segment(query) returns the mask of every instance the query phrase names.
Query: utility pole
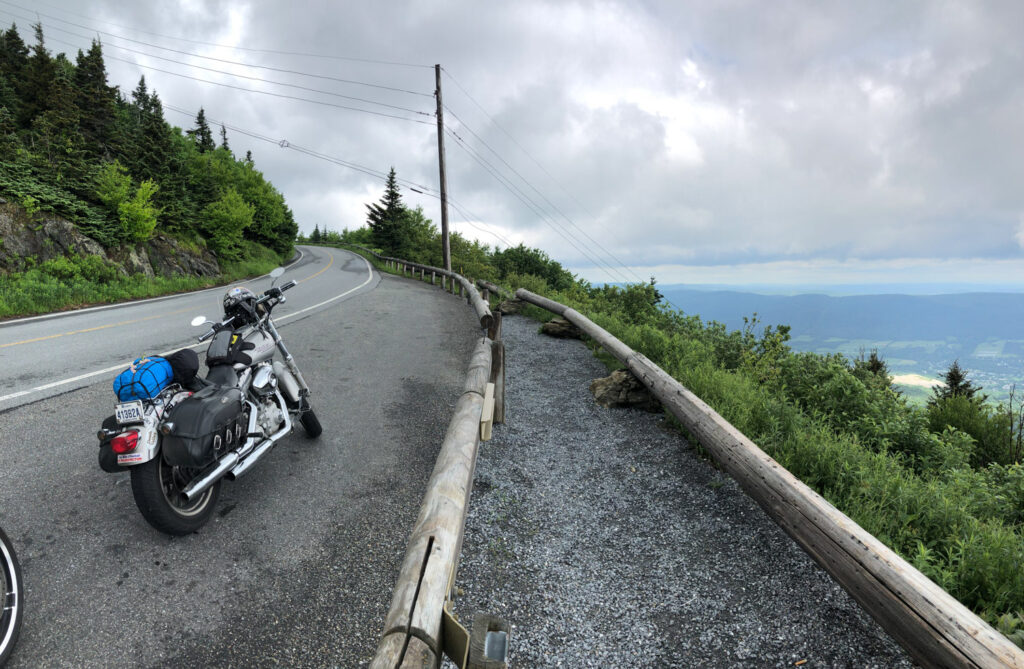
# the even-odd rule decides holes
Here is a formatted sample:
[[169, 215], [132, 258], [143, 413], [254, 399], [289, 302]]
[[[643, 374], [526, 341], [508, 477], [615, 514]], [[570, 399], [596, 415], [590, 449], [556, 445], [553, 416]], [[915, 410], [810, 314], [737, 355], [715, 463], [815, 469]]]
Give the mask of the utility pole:
[[442, 253], [444, 269], [451, 272], [451, 264], [447, 193], [445, 159], [443, 109], [441, 83], [441, 65], [436, 63], [435, 68], [436, 89], [435, 94], [437, 106], [437, 128], [439, 163], [440, 183], [441, 221], [442, 243]]

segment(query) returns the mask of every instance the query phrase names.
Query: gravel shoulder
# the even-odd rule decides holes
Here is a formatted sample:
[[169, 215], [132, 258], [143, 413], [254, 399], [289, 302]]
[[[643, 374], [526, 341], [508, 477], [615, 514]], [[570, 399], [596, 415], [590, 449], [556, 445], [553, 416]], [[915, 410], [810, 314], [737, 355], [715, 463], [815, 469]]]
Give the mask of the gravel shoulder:
[[494, 439], [481, 445], [456, 590], [455, 610], [467, 626], [477, 612], [497, 614], [512, 624], [509, 662], [513, 667], [687, 667], [696, 666], [913, 667], [901, 648], [726, 475], [696, 456], [691, 446], [657, 414], [599, 408], [588, 391], [590, 381], [608, 373], [580, 341], [556, 340], [537, 334], [538, 323], [517, 315], [504, 320], [507, 372], [505, 425], [496, 427]]

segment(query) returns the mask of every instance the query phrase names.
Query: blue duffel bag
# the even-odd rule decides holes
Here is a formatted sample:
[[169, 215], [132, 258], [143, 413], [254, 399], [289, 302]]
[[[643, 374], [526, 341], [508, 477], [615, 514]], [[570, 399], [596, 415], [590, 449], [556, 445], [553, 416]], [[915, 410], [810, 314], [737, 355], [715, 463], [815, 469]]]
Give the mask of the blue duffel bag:
[[171, 364], [165, 358], [154, 356], [140, 358], [134, 361], [129, 368], [116, 377], [113, 383], [113, 389], [121, 402], [154, 398], [172, 382], [173, 372]]

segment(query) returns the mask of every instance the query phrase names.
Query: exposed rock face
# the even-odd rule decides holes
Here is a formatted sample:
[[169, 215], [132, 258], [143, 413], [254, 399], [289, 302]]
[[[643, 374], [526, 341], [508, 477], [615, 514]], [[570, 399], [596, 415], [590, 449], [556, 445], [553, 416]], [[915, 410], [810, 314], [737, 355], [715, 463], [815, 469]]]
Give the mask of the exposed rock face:
[[0, 268], [16, 270], [24, 267], [25, 259], [31, 255], [41, 262], [71, 253], [76, 253], [82, 255], [93, 254], [108, 258], [102, 246], [92, 239], [83, 234], [70, 222], [48, 215], [38, 217], [35, 221], [29, 222], [25, 216], [24, 210], [13, 204], [1, 204], [0, 212]]
[[543, 333], [556, 338], [569, 338], [580, 339], [582, 335], [581, 331], [574, 325], [562, 317], [556, 317], [549, 321], [544, 323], [541, 329]]
[[220, 268], [216, 257], [206, 249], [199, 253], [183, 247], [176, 239], [158, 234], [146, 244], [106, 250], [96, 241], [80, 232], [71, 222], [46, 214], [41, 214], [30, 220], [22, 207], [0, 199], [0, 272], [24, 270], [27, 257], [34, 257], [38, 263], [69, 254], [95, 255], [115, 264], [126, 274], [163, 275], [219, 276]]
[[208, 276], [216, 276], [220, 274], [220, 268], [216, 258], [211, 252], [205, 251], [199, 255], [194, 252], [184, 248], [174, 239], [159, 234], [149, 241], [149, 258], [153, 271], [157, 274], [168, 276], [177, 275]]
[[627, 370], [615, 370], [610, 376], [594, 380], [590, 386], [590, 390], [598, 404], [607, 408], [634, 408], [651, 412], [657, 412], [661, 410], [661, 404], [633, 374]]

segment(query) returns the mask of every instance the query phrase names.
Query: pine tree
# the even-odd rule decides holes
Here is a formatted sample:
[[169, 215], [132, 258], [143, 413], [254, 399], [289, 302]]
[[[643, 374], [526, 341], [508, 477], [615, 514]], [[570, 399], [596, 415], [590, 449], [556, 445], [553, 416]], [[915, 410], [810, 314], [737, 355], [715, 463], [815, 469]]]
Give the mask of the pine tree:
[[201, 106], [196, 118], [196, 127], [186, 133], [192, 138], [201, 154], [212, 151], [216, 148], [213, 140], [211, 131], [206, 119], [204, 110]]
[[226, 129], [222, 123], [220, 132], [221, 138], [221, 143], [220, 147], [230, 152], [230, 149], [228, 143]]
[[10, 88], [5, 100], [0, 100], [0, 105], [6, 106], [15, 117], [20, 117], [21, 102], [17, 95], [18, 85], [23, 75], [23, 71], [27, 67], [29, 50], [22, 40], [16, 29], [16, 25], [12, 23], [11, 28], [0, 34], [0, 77], [6, 80], [7, 84]]
[[315, 225], [314, 231], [311, 234], [309, 238], [311, 242], [317, 243], [321, 241], [321, 234], [318, 228], [318, 225]]
[[380, 202], [366, 205], [368, 210], [367, 224], [371, 231], [374, 244], [389, 254], [397, 253], [402, 244], [401, 229], [406, 208], [402, 202], [400, 193], [398, 189], [395, 169], [392, 166], [386, 181], [385, 192]]
[[107, 85], [107, 76], [100, 41], [94, 40], [88, 52], [84, 54], [79, 50], [74, 74], [75, 100], [80, 113], [80, 127], [88, 151], [95, 157], [109, 153], [115, 114], [115, 91]]
[[74, 101], [75, 92], [70, 78], [63, 69], [58, 69], [44, 104], [46, 109], [34, 119], [32, 130], [35, 149], [34, 153], [41, 166], [50, 171], [57, 182], [78, 189], [83, 188], [86, 169], [84, 154], [84, 143], [79, 128], [79, 110]]
[[954, 361], [944, 376], [945, 385], [933, 387], [933, 397], [928, 402], [932, 404], [940, 400], [952, 397], [963, 397], [969, 400], [975, 400], [982, 403], [987, 399], [987, 395], [975, 396], [983, 388], [975, 385], [967, 378], [968, 370], [959, 367], [958, 359]]
[[244, 162], [251, 166], [255, 163], [254, 162], [251, 150], [247, 150]]
[[34, 25], [36, 43], [31, 49], [31, 54], [19, 80], [18, 90], [22, 105], [20, 116], [22, 127], [28, 127], [33, 119], [46, 110], [46, 103], [55, 76], [56, 66], [48, 51], [45, 47], [42, 25], [38, 23]]

